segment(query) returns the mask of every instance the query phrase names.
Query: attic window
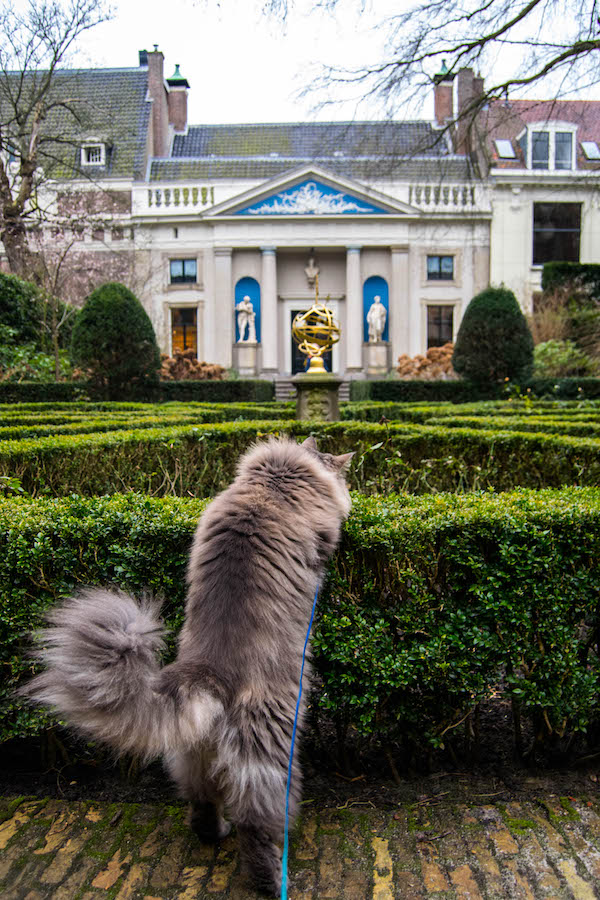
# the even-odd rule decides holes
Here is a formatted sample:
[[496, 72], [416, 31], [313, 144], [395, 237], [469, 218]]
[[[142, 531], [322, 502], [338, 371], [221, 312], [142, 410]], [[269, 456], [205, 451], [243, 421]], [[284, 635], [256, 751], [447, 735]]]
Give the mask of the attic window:
[[526, 135], [522, 135], [519, 141], [526, 155], [527, 168], [550, 171], [565, 170], [570, 171], [575, 168], [575, 161], [574, 144], [577, 126], [568, 123], [554, 122], [536, 124], [528, 124]]
[[504, 159], [515, 159], [516, 155], [511, 141], [507, 139], [498, 139], [494, 141], [498, 157]]
[[99, 166], [101, 167], [105, 165], [105, 145], [102, 143], [90, 143], [83, 146], [81, 150], [81, 164], [84, 166]]
[[597, 142], [591, 141], [582, 141], [581, 146], [585, 155], [588, 160], [600, 160], [600, 149]]

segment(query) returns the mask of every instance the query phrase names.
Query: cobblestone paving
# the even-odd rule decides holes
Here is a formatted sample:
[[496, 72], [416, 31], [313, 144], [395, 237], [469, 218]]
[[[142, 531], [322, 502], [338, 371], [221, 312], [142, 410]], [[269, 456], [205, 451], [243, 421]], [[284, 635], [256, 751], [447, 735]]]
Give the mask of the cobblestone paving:
[[[440, 795], [388, 809], [374, 809], [368, 801], [315, 810], [307, 803], [291, 844], [289, 900], [320, 898], [391, 900], [476, 900], [502, 898], [521, 900], [600, 899], [600, 801], [597, 792], [590, 796], [528, 795], [526, 800], [499, 802], [497, 797], [473, 799]], [[201, 845], [185, 825], [185, 809], [180, 805], [116, 804], [19, 798], [0, 800], [0, 897], [6, 900], [99, 900], [189, 900], [224, 897], [251, 900], [258, 896], [248, 888], [239, 870], [235, 839], [230, 837], [218, 848]]]

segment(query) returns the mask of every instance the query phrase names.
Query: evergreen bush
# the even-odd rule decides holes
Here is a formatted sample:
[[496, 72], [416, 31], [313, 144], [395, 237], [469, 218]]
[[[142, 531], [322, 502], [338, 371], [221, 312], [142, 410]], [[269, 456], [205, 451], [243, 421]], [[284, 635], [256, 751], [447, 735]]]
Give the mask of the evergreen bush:
[[125, 393], [129, 395], [144, 392], [158, 383], [158, 373], [160, 366], [160, 354], [151, 322], [139, 301], [129, 289], [118, 283], [107, 283], [98, 288], [89, 296], [74, 326], [71, 343], [71, 354], [74, 364], [88, 373], [92, 385], [98, 393], [109, 399], [117, 398]]
[[526, 378], [531, 371], [533, 363], [533, 340], [527, 323], [513, 292], [504, 287], [489, 287], [472, 299], [463, 317], [458, 334], [452, 359], [453, 368], [468, 381], [478, 384], [498, 384], [504, 381]]
[[33, 343], [39, 348], [40, 342], [41, 323], [43, 316], [43, 304], [36, 286], [13, 275], [0, 273], [0, 324], [12, 329], [12, 342], [16, 344]]

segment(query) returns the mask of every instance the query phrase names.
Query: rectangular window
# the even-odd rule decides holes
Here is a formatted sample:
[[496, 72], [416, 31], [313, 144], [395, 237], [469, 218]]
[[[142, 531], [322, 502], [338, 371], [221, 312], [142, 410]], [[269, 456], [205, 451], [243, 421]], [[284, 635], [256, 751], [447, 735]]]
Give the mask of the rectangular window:
[[534, 131], [532, 134], [532, 169], [549, 169], [549, 133], [546, 131], [538, 132]]
[[454, 256], [449, 256], [427, 255], [427, 280], [454, 280]]
[[170, 261], [170, 284], [196, 283], [197, 279], [197, 263], [196, 259], [176, 259]]
[[453, 307], [449, 305], [429, 305], [427, 308], [427, 349], [441, 346], [453, 340]]
[[534, 203], [533, 226], [533, 265], [539, 265], [553, 261], [580, 262], [581, 203]]
[[556, 132], [555, 137], [555, 169], [572, 169], [572, 151], [573, 137], [570, 132]]
[[87, 145], [81, 148], [81, 161], [83, 165], [96, 166], [105, 166], [105, 148], [104, 144], [97, 144], [95, 145]]
[[191, 307], [171, 308], [171, 321], [172, 353], [174, 354], [176, 351], [193, 350], [195, 357], [197, 354], [197, 309]]

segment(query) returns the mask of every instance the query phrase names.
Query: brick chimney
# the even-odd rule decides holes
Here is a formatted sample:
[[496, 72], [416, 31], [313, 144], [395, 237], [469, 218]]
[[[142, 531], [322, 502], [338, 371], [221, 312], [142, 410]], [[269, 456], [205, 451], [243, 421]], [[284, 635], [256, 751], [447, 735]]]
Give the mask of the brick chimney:
[[474, 75], [473, 70], [469, 68], [463, 68], [457, 74], [457, 112], [456, 153], [468, 155], [474, 150], [471, 133], [476, 115], [475, 110], [468, 110], [474, 100], [482, 95], [484, 91], [484, 79]]
[[453, 82], [455, 76], [448, 71], [444, 61], [442, 61], [442, 67], [439, 73], [434, 76], [434, 116], [436, 124], [441, 127], [445, 126], [453, 117]]
[[152, 156], [166, 156], [169, 149], [169, 117], [167, 91], [164, 80], [164, 56], [158, 49], [158, 45], [154, 45], [154, 49], [146, 54], [148, 70], [148, 92], [153, 103], [152, 112]]
[[176, 64], [174, 74], [166, 81], [169, 87], [168, 100], [168, 106], [169, 124], [173, 126], [175, 132], [185, 132], [187, 128], [187, 100], [189, 87], [189, 83], [181, 74], [179, 70], [179, 64]]

